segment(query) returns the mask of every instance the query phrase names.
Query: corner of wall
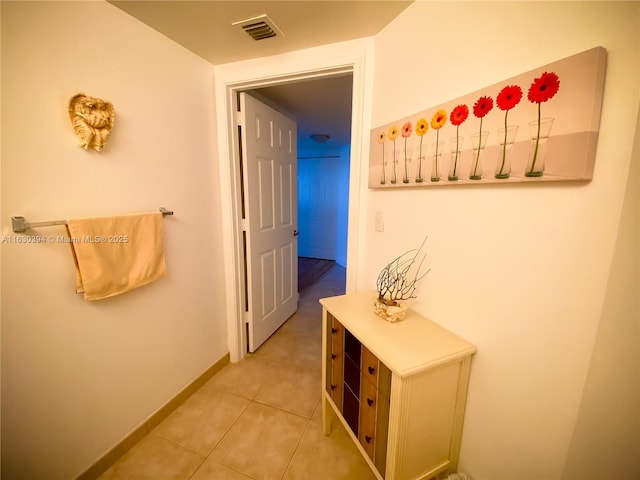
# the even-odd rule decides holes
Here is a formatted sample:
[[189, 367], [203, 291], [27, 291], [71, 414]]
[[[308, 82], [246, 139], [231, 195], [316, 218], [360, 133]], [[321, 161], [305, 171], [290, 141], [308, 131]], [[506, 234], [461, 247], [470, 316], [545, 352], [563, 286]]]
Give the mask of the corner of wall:
[[602, 313], [580, 407], [562, 478], [568, 480], [579, 480], [607, 478], [640, 478], [640, 306], [638, 298], [640, 272], [639, 235], [640, 211], [640, 108], [638, 112], [633, 150], [610, 274], [608, 281]]

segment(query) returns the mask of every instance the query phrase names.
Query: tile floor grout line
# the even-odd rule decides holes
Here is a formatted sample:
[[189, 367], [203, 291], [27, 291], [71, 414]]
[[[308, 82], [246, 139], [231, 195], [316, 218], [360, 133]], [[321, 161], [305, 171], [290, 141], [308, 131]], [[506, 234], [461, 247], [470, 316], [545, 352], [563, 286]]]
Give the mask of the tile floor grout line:
[[276, 406], [257, 400], [252, 400], [252, 402], [262, 406], [266, 406], [277, 410], [284, 413], [290, 414], [302, 419], [306, 420], [310, 420], [312, 417], [314, 412], [317, 405], [317, 402], [314, 406], [310, 416], [308, 417], [285, 409], [281, 407]]
[[188, 446], [180, 442], [168, 437], [157, 431], [162, 424], [171, 417], [171, 415], [164, 420], [153, 429], [147, 433], [147, 436], [152, 434], [170, 442], [178, 446], [198, 455], [203, 458], [203, 461], [206, 460], [215, 448], [241, 416], [246, 410], [252, 400], [221, 389], [216, 391], [244, 400], [249, 401], [245, 407], [238, 415], [217, 441], [213, 445], [204, 456], [199, 452]]
[[[243, 410], [237, 416], [234, 420], [220, 437], [213, 445], [209, 450], [207, 454], [203, 459], [200, 465], [194, 471], [191, 475], [188, 480], [191, 479], [209, 458], [215, 449], [226, 436], [231, 429], [237, 422], [242, 415], [246, 411], [250, 404], [251, 404], [252, 400], [241, 397], [237, 395], [233, 395], [239, 398], [243, 398], [244, 400], [248, 400], [247, 404]], [[234, 469], [230, 466], [224, 463], [217, 460], [211, 460], [225, 467], [242, 474], [253, 480], [255, 479], [244, 472], [240, 472]]]
[[[305, 383], [310, 380], [309, 375], [320, 374], [321, 367], [312, 366], [320, 353], [317, 349], [317, 338], [321, 333], [316, 322], [321, 320], [322, 312], [318, 300], [323, 297], [344, 294], [344, 278], [330, 278], [329, 272], [300, 296], [299, 311], [288, 320], [290, 328], [281, 330], [275, 333], [281, 335], [281, 340], [286, 338], [284, 345], [278, 342], [265, 354], [251, 354], [253, 360], [265, 366], [268, 372], [270, 367], [277, 369], [288, 368], [302, 375]], [[282, 414], [292, 415], [291, 419], [297, 418], [296, 422], [302, 423], [302, 433], [297, 437], [295, 445], [281, 474], [274, 477], [283, 480], [308, 454], [304, 441], [306, 435], [315, 434], [317, 423], [315, 417], [321, 407], [322, 394], [317, 397], [309, 415], [290, 411], [282, 406], [275, 406], [257, 399], [271, 383], [262, 378], [255, 378], [252, 383], [260, 386], [250, 398], [226, 388], [224, 383], [220, 385], [212, 385], [212, 390], [244, 400], [246, 404], [212, 445], [204, 456], [190, 447], [184, 445], [178, 441], [164, 436], [157, 429], [166, 419], [146, 434], [146, 438], [150, 434], [179, 448], [184, 452], [197, 455], [193, 460], [199, 459], [193, 470], [183, 469], [181, 478], [192, 480], [197, 477], [197, 472], [205, 473], [204, 466], [208, 459], [214, 469], [223, 468], [242, 476], [248, 480], [259, 480], [260, 475], [245, 473], [236, 466], [227, 465], [222, 457], [212, 457], [215, 451], [225, 439], [229, 439], [230, 432], [238, 423], [252, 405], [269, 408]], [[110, 467], [113, 468], [132, 453], [133, 448]], [[289, 345], [292, 342], [300, 348], [290, 350]], [[117, 474], [119, 479], [121, 474], [127, 475], [126, 469]], [[232, 374], [230, 386], [234, 385]], [[306, 396], [305, 403], [312, 399]], [[334, 280], [339, 283], [333, 286]]]
[[157, 432], [153, 431], [148, 433], [150, 434], [148, 435], [153, 435], [169, 442], [173, 444], [174, 445], [186, 450], [199, 456], [203, 458], [203, 462], [205, 458], [206, 460], [206, 456], [204, 456], [192, 448], [181, 443], [177, 441], [167, 437]]
[[[246, 399], [244, 400], [248, 400], [247, 404], [242, 411], [238, 414], [234, 420], [220, 437], [214, 444], [209, 451], [205, 458], [209, 458], [215, 449], [222, 441], [226, 437], [229, 432], [238, 421], [240, 418], [246, 411], [254, 400]], [[217, 462], [220, 463], [222, 462]]]
[[[312, 421], [312, 417], [310, 417], [307, 422], [303, 431], [298, 440], [289, 460], [282, 473], [279, 480], [283, 480], [285, 475], [291, 464], [300, 446], [300, 444]], [[313, 411], [312, 414], [313, 416]]]

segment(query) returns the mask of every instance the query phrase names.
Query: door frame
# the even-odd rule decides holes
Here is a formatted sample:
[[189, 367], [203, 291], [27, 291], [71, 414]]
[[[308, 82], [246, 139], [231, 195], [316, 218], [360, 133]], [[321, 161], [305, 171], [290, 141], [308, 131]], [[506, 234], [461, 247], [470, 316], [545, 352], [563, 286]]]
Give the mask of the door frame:
[[353, 75], [351, 132], [347, 254], [347, 273], [346, 292], [356, 291], [357, 251], [358, 238], [364, 223], [360, 221], [359, 209], [362, 185], [366, 185], [369, 145], [369, 138], [373, 84], [373, 38], [369, 37], [273, 56], [215, 66], [214, 70], [219, 169], [222, 241], [223, 245], [224, 283], [227, 301], [224, 312], [227, 322], [227, 331], [230, 360], [235, 363], [245, 357], [247, 351], [243, 291], [244, 286], [243, 231], [240, 179], [240, 173], [237, 160], [238, 154], [237, 129], [236, 125], [237, 93], [263, 87], [348, 73]]

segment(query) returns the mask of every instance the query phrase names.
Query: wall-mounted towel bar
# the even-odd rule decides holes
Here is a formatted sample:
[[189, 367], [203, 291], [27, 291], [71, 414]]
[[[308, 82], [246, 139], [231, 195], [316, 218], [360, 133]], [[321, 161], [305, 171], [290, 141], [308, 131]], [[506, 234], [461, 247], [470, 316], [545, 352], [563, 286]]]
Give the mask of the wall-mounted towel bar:
[[[11, 216], [12, 222], [12, 228], [15, 233], [22, 233], [29, 229], [40, 227], [44, 227], [60, 225], [64, 225], [68, 222], [65, 220], [46, 221], [40, 222], [33, 222], [31, 223], [27, 222], [25, 218], [21, 216]], [[172, 215], [175, 213], [161, 206], [159, 209], [163, 216]]]

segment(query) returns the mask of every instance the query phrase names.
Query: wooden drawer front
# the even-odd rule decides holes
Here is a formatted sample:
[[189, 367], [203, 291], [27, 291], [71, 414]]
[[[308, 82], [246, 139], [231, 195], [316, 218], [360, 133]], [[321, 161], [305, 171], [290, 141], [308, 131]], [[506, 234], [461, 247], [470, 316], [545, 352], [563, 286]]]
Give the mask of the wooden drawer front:
[[[363, 447], [381, 475], [385, 475], [390, 401], [388, 396], [383, 395], [367, 378], [362, 378], [361, 386], [360, 407], [360, 431], [359, 440]], [[366, 377], [364, 371], [361, 376]]]
[[334, 317], [330, 317], [331, 319], [330, 327], [331, 339], [331, 344], [332, 352], [341, 355], [344, 351], [344, 327]]
[[380, 392], [390, 398], [391, 372], [389, 368], [377, 359], [377, 357], [372, 353], [362, 344], [362, 376], [370, 381]]
[[359, 403], [358, 399], [348, 387], [344, 387], [343, 405], [342, 414], [347, 423], [355, 435], [358, 436], [359, 412]]
[[361, 393], [360, 397], [361, 409], [371, 416], [375, 419], [377, 407], [378, 407], [378, 391], [374, 385], [369, 381], [366, 378], [363, 378], [361, 384]]
[[345, 328], [344, 333], [344, 345], [345, 353], [360, 369], [361, 351], [361, 345], [360, 341], [347, 330]]
[[362, 344], [362, 369], [363, 377], [367, 378], [376, 388], [378, 383], [379, 361], [376, 356], [372, 353]]
[[384, 395], [381, 391], [378, 391], [378, 404], [376, 414], [376, 429], [374, 451], [375, 449], [373, 461], [379, 473], [384, 477], [386, 469], [387, 445], [388, 441], [389, 419], [390, 401], [389, 397]]
[[380, 362], [378, 364], [378, 370], [377, 388], [380, 393], [388, 398], [390, 398], [391, 381], [392, 377], [392, 373], [388, 367], [384, 363]]
[[344, 359], [344, 381], [345, 385], [349, 387], [356, 397], [358, 400], [360, 396], [360, 370], [358, 366], [353, 362], [349, 356], [345, 352]]
[[358, 438], [365, 451], [371, 460], [374, 461], [376, 437], [375, 416], [375, 411], [373, 416], [367, 409], [362, 408], [362, 402], [361, 407], [359, 421], [360, 419]]
[[344, 371], [343, 366], [343, 354], [338, 355], [331, 353], [332, 358], [330, 363], [331, 373], [331, 379], [329, 388], [329, 392], [333, 401], [340, 410], [342, 410], [343, 396], [343, 375]]

